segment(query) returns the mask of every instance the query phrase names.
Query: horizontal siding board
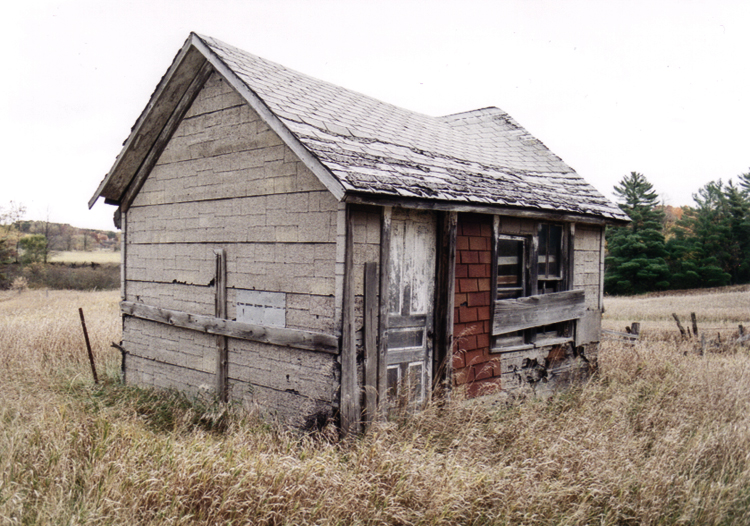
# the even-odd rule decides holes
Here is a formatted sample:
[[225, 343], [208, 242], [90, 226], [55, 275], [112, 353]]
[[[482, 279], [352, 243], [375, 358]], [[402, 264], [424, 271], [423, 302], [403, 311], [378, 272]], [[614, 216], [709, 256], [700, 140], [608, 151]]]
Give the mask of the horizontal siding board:
[[279, 390], [230, 378], [229, 383], [229, 389], [232, 399], [240, 401], [247, 409], [257, 412], [267, 418], [275, 419], [297, 428], [311, 428], [322, 425], [332, 418], [337, 405], [335, 402], [304, 396], [292, 389], [286, 390]]
[[281, 391], [293, 391], [307, 398], [329, 401], [333, 401], [337, 390], [338, 367], [335, 356], [321, 353], [310, 353], [296, 349], [255, 342], [230, 339], [228, 358], [230, 381], [240, 381], [253, 386], [262, 386]]

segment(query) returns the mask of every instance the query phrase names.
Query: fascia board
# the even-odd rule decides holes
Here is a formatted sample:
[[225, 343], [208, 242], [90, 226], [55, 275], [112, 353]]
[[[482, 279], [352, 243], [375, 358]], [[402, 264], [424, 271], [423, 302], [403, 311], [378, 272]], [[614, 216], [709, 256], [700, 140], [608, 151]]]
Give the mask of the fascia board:
[[[129, 152], [137, 143], [144, 125], [148, 121], [148, 117], [159, 102], [174, 76], [176, 72], [180, 69], [193, 44], [193, 35], [191, 34], [173, 61], [171, 66], [161, 80], [146, 106], [140, 115], [108, 174], [104, 178], [88, 203], [89, 210], [93, 206], [120, 169]], [[122, 188], [127, 188], [127, 184]]]

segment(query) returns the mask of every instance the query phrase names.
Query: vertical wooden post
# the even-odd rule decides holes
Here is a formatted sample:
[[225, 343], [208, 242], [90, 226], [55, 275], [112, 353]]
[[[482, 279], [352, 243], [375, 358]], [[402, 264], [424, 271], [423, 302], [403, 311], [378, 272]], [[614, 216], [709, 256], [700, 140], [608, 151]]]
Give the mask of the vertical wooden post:
[[563, 242], [565, 243], [565, 247], [561, 263], [564, 263], [566, 266], [564, 270], [565, 274], [566, 290], [575, 290], [575, 237], [576, 223], [569, 223], [569, 233], [567, 237], [563, 236]]
[[605, 260], [604, 256], [606, 244], [605, 242], [604, 235], [606, 227], [602, 227], [599, 233], [599, 310], [604, 313], [604, 260]]
[[697, 320], [695, 312], [691, 312], [691, 318], [693, 334], [696, 338], [698, 335], [698, 331]]
[[530, 294], [534, 295], [539, 294], [538, 289], [538, 264], [539, 238], [538, 232], [539, 228], [538, 223], [535, 227], [536, 234], [532, 236], [529, 251], [527, 262], [527, 270], [529, 274], [529, 286]]
[[79, 312], [86, 345], [89, 359], [95, 384], [98, 384], [98, 376], [96, 371], [94, 358], [88, 334], [85, 322], [84, 314], [82, 308], [79, 308]]
[[678, 316], [676, 313], [672, 313], [672, 315], [676, 322], [678, 328], [683, 338], [686, 337], [686, 332], [680, 321]]
[[127, 231], [127, 212], [123, 212], [119, 207], [118, 211], [120, 215], [119, 220], [119, 225], [121, 230], [120, 253], [121, 258], [120, 265], [120, 277], [121, 285], [120, 283], [121, 301], [127, 301], [126, 292], [126, 253], [127, 247], [126, 243]]
[[[226, 253], [224, 249], [215, 249], [215, 275], [214, 279], [215, 287], [215, 316], [218, 318], [226, 319], [227, 315], [227, 278]], [[216, 336], [217, 342], [216, 383], [216, 396], [219, 401], [224, 402], [228, 401], [228, 342], [226, 336]]]
[[[127, 294], [127, 225], [127, 212], [118, 207], [120, 213], [119, 224], [121, 230], [120, 251], [120, 285], [121, 301], [128, 301]], [[122, 379], [123, 383], [127, 383], [127, 362], [126, 355], [123, 354], [121, 363]], [[120, 315], [121, 332], [125, 333], [125, 315]]]
[[383, 207], [381, 222], [380, 251], [380, 294], [379, 317], [378, 358], [378, 387], [379, 403], [378, 410], [379, 418], [385, 418], [388, 409], [387, 390], [387, 336], [389, 304], [390, 255], [391, 237], [392, 207]]
[[[576, 223], [569, 223], [569, 231], [567, 236], [563, 235], [563, 245], [562, 258], [560, 263], [565, 265], [564, 270], [564, 290], [575, 290], [575, 237]], [[584, 312], [583, 317], [573, 321], [566, 323], [566, 333], [573, 337], [575, 342], [579, 342], [581, 338], [579, 334], [583, 327], [579, 327], [588, 316], [588, 312]]]
[[435, 324], [436, 330], [435, 355], [433, 363], [433, 389], [442, 386], [443, 396], [449, 397], [452, 385], [452, 354], [455, 287], [455, 271], [457, 224], [457, 212], [448, 212], [441, 214], [438, 233], [438, 243], [436, 287]]
[[355, 434], [359, 431], [360, 411], [360, 395], [357, 380], [356, 347], [355, 332], [354, 328], [355, 320], [354, 261], [353, 261], [354, 239], [352, 212], [350, 206], [347, 206], [346, 215], [346, 234], [345, 251], [344, 282], [342, 344], [341, 349], [341, 378], [340, 401], [341, 429], [344, 434]]
[[374, 262], [366, 262], [365, 268], [364, 313], [364, 340], [365, 362], [365, 385], [366, 421], [369, 425], [375, 418], [377, 405], [378, 383], [378, 371], [377, 324], [378, 264]]

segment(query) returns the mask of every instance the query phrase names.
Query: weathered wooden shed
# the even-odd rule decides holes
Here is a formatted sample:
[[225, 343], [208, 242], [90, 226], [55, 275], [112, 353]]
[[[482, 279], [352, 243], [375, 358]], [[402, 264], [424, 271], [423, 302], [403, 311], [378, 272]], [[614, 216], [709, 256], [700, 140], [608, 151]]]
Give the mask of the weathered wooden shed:
[[602, 309], [604, 225], [628, 220], [625, 215], [501, 109], [488, 108], [436, 118], [405, 110], [302, 74], [207, 37], [191, 34], [154, 92], [111, 169], [91, 199], [116, 205], [115, 222], [122, 231], [122, 294], [124, 373], [127, 383], [216, 393], [220, 398], [244, 401], [301, 428], [339, 417], [343, 429], [352, 432], [396, 403], [421, 404], [438, 388], [466, 387], [469, 396], [500, 390], [549, 389], [587, 371], [595, 361]]

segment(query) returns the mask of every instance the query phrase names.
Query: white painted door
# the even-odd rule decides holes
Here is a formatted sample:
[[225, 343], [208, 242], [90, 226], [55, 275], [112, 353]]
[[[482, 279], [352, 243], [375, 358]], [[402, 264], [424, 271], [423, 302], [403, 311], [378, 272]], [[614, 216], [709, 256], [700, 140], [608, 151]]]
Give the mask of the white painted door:
[[434, 212], [394, 210], [391, 226], [391, 238], [389, 272], [388, 317], [386, 333], [386, 355], [387, 395], [391, 408], [397, 405], [413, 407], [425, 401], [431, 386], [432, 367], [436, 254], [436, 222]]

